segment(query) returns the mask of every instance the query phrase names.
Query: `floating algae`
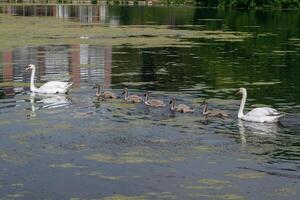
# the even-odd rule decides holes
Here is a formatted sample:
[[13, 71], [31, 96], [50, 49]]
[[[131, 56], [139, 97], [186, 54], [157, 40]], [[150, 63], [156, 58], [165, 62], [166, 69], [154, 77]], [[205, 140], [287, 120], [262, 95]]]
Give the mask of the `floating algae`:
[[133, 196], [117, 194], [103, 198], [103, 200], [144, 200], [157, 199], [161, 199], [172, 200], [177, 199], [175, 195], [173, 193], [169, 192], [165, 192], [157, 193], [153, 192], [150, 192], [139, 195]]
[[297, 194], [296, 190], [295, 190], [291, 188], [285, 187], [281, 187], [283, 188], [278, 188], [274, 190], [271, 194], [267, 194], [267, 196], [279, 196], [284, 197], [292, 195], [296, 195]]
[[[251, 37], [250, 33], [215, 30], [217, 31], [199, 30], [170, 29], [168, 26], [153, 26], [149, 25], [139, 26], [123, 26], [113, 27], [113, 32], [111, 27], [102, 26], [86, 27], [82, 27], [80, 22], [62, 21], [49, 17], [37, 18], [39, 17], [17, 17], [0, 14], [0, 20], [5, 21], [5, 23], [1, 24], [0, 35], [0, 50], [8, 49], [18, 47], [31, 45], [32, 46], [68, 44], [82, 44], [82, 43], [94, 45], [115, 46], [124, 45], [138, 47], [167, 47], [178, 46], [189, 47], [193, 45], [192, 42], [185, 40], [196, 38], [213, 40], [217, 41], [238, 42], [242, 41], [247, 38]], [[79, 36], [85, 35], [90, 39], [82, 41]], [[19, 37], [19, 33], [22, 33], [22, 37]]]
[[207, 187], [199, 185], [184, 185], [180, 186], [186, 189], [197, 190], [202, 190], [207, 189]]
[[103, 174], [103, 172], [99, 171], [93, 171], [87, 174], [90, 176], [94, 176], [102, 179], [115, 180], [119, 180], [123, 177], [119, 176], [108, 176]]
[[71, 163], [64, 163], [62, 164], [53, 164], [47, 165], [51, 168], [81, 168], [79, 169], [83, 168], [87, 168], [84, 166], [78, 166]]
[[231, 183], [228, 181], [216, 179], [199, 179], [198, 182], [205, 185], [212, 186], [220, 186]]
[[150, 149], [146, 147], [140, 147], [138, 148], [134, 148], [128, 151], [115, 154], [111, 155], [112, 154], [102, 153], [97, 153], [86, 156], [84, 158], [88, 160], [92, 160], [94, 161], [107, 163], [122, 164], [126, 163], [129, 164], [150, 163], [165, 163], [179, 161], [185, 160], [183, 156], [170, 156], [170, 152], [161, 150], [159, 154]]
[[264, 177], [267, 174], [263, 172], [242, 172], [240, 173], [226, 174], [226, 176], [237, 177], [235, 178], [246, 179], [256, 179]]
[[105, 197], [101, 200], [146, 200], [148, 199], [147, 196], [142, 195], [138, 196], [130, 196], [124, 195], [116, 194], [114, 195]]
[[217, 195], [212, 198], [213, 199], [228, 200], [244, 200], [246, 199], [242, 196], [235, 194], [224, 194], [222, 195]]

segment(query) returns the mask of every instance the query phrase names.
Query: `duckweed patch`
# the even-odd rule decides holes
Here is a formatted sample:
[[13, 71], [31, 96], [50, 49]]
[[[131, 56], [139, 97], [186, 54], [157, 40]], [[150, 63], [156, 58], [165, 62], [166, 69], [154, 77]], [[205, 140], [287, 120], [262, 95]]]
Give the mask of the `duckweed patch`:
[[78, 169], [86, 168], [86, 166], [78, 166], [71, 163], [64, 163], [60, 164], [53, 164], [47, 165], [51, 168], [80, 168]]
[[10, 198], [15, 198], [13, 199], [17, 198], [21, 198], [24, 197], [24, 194], [18, 193], [11, 193], [13, 194], [8, 194], [7, 197]]
[[208, 152], [213, 152], [217, 150], [216, 147], [204, 145], [200, 145], [202, 146], [196, 146], [193, 148], [195, 152], [196, 151], [197, 153]]
[[139, 200], [162, 199], [168, 199], [172, 200], [177, 199], [176, 195], [170, 192], [165, 192], [157, 193], [153, 192], [149, 192], [141, 195], [131, 196], [117, 194], [112, 196], [105, 197], [102, 199], [107, 200]]
[[88, 160], [92, 160], [94, 161], [107, 163], [122, 164], [126, 163], [130, 164], [151, 163], [165, 163], [184, 160], [184, 156], [172, 156], [171, 158], [168, 151], [163, 151], [161, 150], [159, 154], [158, 154], [152, 150], [146, 147], [138, 147], [140, 148], [135, 148], [130, 150], [130, 151], [118, 153], [113, 155], [109, 154], [101, 153], [97, 153], [86, 156], [84, 158]]
[[131, 196], [116, 194], [117, 195], [108, 196], [103, 198], [103, 200], [146, 200], [148, 199], [147, 196], [142, 195], [136, 196]]
[[94, 154], [84, 157], [89, 160], [93, 160], [99, 162], [103, 162], [120, 164], [125, 163], [141, 163], [156, 162], [156, 161], [149, 159], [137, 154], [138, 153], [126, 154], [120, 155], [116, 157], [115, 157], [108, 155], [97, 153], [99, 154]]
[[286, 187], [281, 187], [283, 188], [278, 188], [274, 190], [271, 194], [267, 194], [267, 196], [279, 196], [284, 197], [292, 195], [296, 195], [297, 193], [294, 189]]
[[182, 185], [183, 188], [193, 190], [203, 190], [208, 188], [200, 185]]
[[102, 179], [115, 180], [119, 180], [123, 177], [119, 176], [108, 176], [103, 174], [103, 172], [99, 171], [93, 171], [87, 174], [90, 176], [94, 176]]
[[22, 155], [22, 159], [21, 157], [6, 151], [2, 150], [0, 150], [0, 160], [5, 161], [11, 162], [17, 164], [21, 164], [28, 160], [29, 158], [29, 156], [27, 155]]
[[[0, 33], [0, 49], [2, 50], [31, 45], [32, 46], [68, 44], [85, 44], [111, 46], [114, 45], [124, 45], [138, 47], [155, 47], [178, 46], [188, 47], [192, 46], [192, 42], [187, 41], [186, 39], [198, 38], [218, 41], [237, 42], [243, 41], [243, 40], [252, 36], [248, 33], [217, 30], [216, 31], [198, 30], [169, 29], [169, 27], [164, 25], [158, 26], [147, 25], [141, 26], [124, 26], [112, 27], [102, 26], [84, 27], [78, 22], [64, 21], [49, 17], [45, 17], [41, 18], [37, 17], [21, 17], [9, 16], [4, 14], [0, 14], [0, 20], [2, 21]], [[81, 39], [82, 35], [86, 35], [85, 40]], [[22, 37], [19, 37], [19, 33], [22, 33]]]
[[244, 179], [258, 179], [263, 177], [267, 174], [263, 172], [242, 172], [240, 173], [226, 174], [226, 176], [237, 177], [235, 178]]
[[216, 195], [213, 199], [228, 200], [244, 200], [246, 199], [242, 196], [235, 194], [225, 194], [221, 195]]
[[231, 183], [228, 181], [217, 179], [199, 179], [198, 182], [205, 185], [210, 186], [221, 186]]
[[13, 122], [10, 120], [1, 120], [0, 122], [0, 126], [5, 125], [11, 124]]

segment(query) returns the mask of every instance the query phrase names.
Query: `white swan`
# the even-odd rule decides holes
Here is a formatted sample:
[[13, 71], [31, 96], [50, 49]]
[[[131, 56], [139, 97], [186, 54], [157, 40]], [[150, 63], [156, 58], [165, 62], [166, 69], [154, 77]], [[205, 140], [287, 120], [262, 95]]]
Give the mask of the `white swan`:
[[31, 74], [31, 78], [30, 87], [31, 92], [49, 94], [68, 93], [69, 88], [70, 88], [73, 83], [74, 82], [70, 82], [52, 81], [48, 82], [42, 85], [41, 87], [37, 88], [35, 87], [34, 83], [34, 79], [36, 68], [34, 64], [29, 64], [26, 68], [25, 70], [27, 71], [31, 69], [32, 70]]
[[244, 109], [247, 96], [247, 90], [244, 88], [239, 88], [237, 94], [242, 94], [242, 98], [238, 114], [238, 118], [243, 120], [252, 122], [256, 122], [265, 123], [263, 122], [269, 123], [273, 123], [278, 121], [278, 120], [282, 115], [275, 110], [275, 109], [267, 107], [256, 108], [252, 110], [244, 115], [243, 109], [244, 111]]

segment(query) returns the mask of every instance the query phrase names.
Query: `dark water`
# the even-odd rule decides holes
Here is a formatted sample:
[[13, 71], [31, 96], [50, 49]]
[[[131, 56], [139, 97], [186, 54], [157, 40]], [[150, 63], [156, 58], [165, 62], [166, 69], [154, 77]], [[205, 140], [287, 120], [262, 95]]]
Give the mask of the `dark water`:
[[[252, 33], [252, 37], [242, 42], [220, 42], [203, 39], [192, 39], [195, 45], [188, 47], [134, 48], [123, 46], [103, 46], [80, 44], [69, 45], [27, 46], [0, 52], [0, 127], [0, 195], [2, 199], [188, 199], [299, 199], [300, 177], [300, 88], [300, 12], [258, 11], [224, 11], [190, 8], [78, 6], [56, 6], [14, 7], [2, 6], [0, 10], [10, 15], [33, 16], [51, 16], [84, 23], [92, 23], [107, 26], [132, 25], [168, 25], [173, 29], [195, 29], [240, 31]], [[151, 90], [151, 96], [168, 102], [172, 96], [176, 96], [178, 103], [184, 103], [197, 108], [194, 114], [171, 113], [168, 106], [162, 109], [150, 108], [140, 104], [126, 104], [121, 99], [101, 101], [94, 97], [93, 84], [100, 82], [104, 88], [121, 94], [124, 87], [128, 87], [131, 93], [142, 95], [145, 90]], [[236, 117], [240, 101], [234, 91], [241, 86], [248, 88], [247, 109], [266, 104], [285, 114], [278, 124], [258, 124], [239, 121]], [[28, 85], [30, 74], [24, 71], [24, 66], [32, 62], [38, 66], [36, 79], [39, 83], [51, 80], [72, 80], [74, 84], [69, 95], [50, 96], [30, 94]], [[231, 115], [227, 118], [207, 118], [201, 115], [200, 103], [206, 99], [211, 107], [225, 110]]]

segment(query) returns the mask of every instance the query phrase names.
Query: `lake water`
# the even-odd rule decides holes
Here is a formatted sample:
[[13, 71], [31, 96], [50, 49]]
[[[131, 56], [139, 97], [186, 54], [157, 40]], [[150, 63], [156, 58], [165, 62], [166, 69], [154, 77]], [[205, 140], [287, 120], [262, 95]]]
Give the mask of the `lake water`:
[[[5, 26], [10, 32], [0, 31], [2, 36], [0, 58], [0, 199], [195, 199], [254, 199], [299, 199], [300, 175], [300, 11], [226, 11], [211, 9], [159, 7], [58, 6], [4, 6], [0, 7], [0, 29]], [[240, 121], [236, 118], [241, 98], [234, 94], [239, 87], [248, 88], [247, 110], [264, 105], [272, 107], [285, 114], [278, 124], [257, 124]], [[120, 99], [102, 101], [95, 98], [94, 83], [100, 83], [103, 89], [113, 91], [120, 95], [124, 87], [128, 87], [131, 94], [143, 95], [145, 91], [151, 91], [151, 98], [165, 100], [166, 108], [151, 108], [141, 104], [129, 104]], [[30, 62], [37, 65], [36, 83], [40, 84], [52, 80], [74, 81], [69, 95], [44, 95], [30, 94], [29, 87], [30, 73], [23, 70]], [[201, 102], [207, 100], [210, 108], [223, 109], [231, 115], [227, 118], [205, 118], [202, 114]], [[175, 95], [178, 103], [185, 103], [195, 108], [196, 112], [192, 114], [170, 113], [169, 100]], [[65, 27], [79, 27], [81, 36], [68, 41], [67, 34], [77, 34], [77, 28], [73, 33], [56, 31], [52, 32], [51, 19]], [[14, 24], [24, 19], [33, 21], [21, 31], [12, 31]], [[41, 37], [38, 29], [49, 22], [49, 40]], [[108, 30], [108, 34], [104, 35], [98, 30]], [[118, 36], [113, 35], [121, 30]]]

